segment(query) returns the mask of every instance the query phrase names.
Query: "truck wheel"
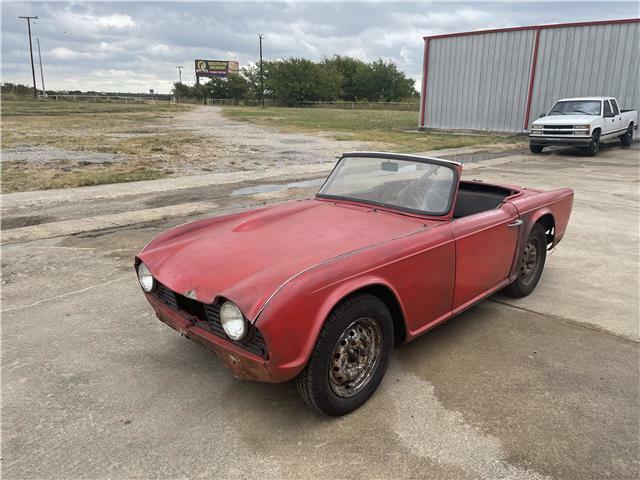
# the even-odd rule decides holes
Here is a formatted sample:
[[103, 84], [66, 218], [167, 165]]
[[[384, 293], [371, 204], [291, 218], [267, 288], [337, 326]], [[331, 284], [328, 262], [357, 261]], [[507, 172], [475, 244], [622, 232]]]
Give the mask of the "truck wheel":
[[589, 156], [595, 156], [597, 153], [599, 149], [600, 143], [600, 132], [601, 131], [597, 130], [592, 134], [592, 138], [587, 148], [587, 152]]
[[376, 390], [386, 371], [393, 346], [394, 334], [392, 317], [386, 305], [378, 298], [369, 294], [360, 294], [344, 301], [332, 312], [322, 329], [310, 358], [305, 368], [296, 379], [298, 390], [303, 399], [309, 406], [326, 415], [337, 416], [346, 414], [356, 409], [366, 402]]
[[516, 280], [505, 289], [506, 293], [516, 298], [520, 298], [530, 294], [535, 288], [541, 276], [545, 264], [547, 241], [545, 231], [543, 226], [539, 224], [535, 224], [530, 234], [521, 258], [519, 271]]
[[625, 134], [621, 136], [620, 135], [620, 140], [623, 146], [630, 146], [633, 140], [633, 136], [634, 128], [633, 123], [631, 123], [628, 128]]
[[530, 144], [530, 150], [531, 152], [536, 154], [541, 153], [544, 147], [542, 145], [538, 145]]

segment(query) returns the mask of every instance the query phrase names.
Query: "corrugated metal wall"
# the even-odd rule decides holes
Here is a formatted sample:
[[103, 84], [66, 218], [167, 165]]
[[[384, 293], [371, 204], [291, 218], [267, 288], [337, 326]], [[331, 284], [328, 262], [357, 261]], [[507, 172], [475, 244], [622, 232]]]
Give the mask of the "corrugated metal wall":
[[640, 107], [640, 23], [628, 23], [565, 28], [541, 29], [540, 34], [538, 59], [529, 120], [535, 120], [539, 114], [548, 110], [558, 98], [580, 96], [612, 96], [617, 98], [622, 109], [635, 109]]
[[[523, 132], [536, 32], [536, 27], [527, 29], [444, 37], [429, 39], [424, 128]], [[640, 108], [640, 23], [629, 23], [546, 28], [541, 27], [529, 118], [533, 120], [542, 112], [548, 110], [556, 99], [569, 96], [611, 95], [617, 97], [622, 108]]]

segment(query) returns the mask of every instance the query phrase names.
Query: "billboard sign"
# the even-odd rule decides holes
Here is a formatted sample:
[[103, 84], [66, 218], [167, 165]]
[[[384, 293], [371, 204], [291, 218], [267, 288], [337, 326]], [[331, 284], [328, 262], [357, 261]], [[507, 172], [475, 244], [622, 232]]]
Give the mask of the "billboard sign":
[[195, 59], [195, 69], [196, 77], [227, 77], [227, 76], [239, 73], [239, 61], [213, 60], [203, 60]]

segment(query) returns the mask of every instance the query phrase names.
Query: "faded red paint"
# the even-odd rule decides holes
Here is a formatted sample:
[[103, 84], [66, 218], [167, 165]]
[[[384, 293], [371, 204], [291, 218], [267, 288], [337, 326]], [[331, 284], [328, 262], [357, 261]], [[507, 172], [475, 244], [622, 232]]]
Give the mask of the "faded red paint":
[[[499, 208], [452, 220], [453, 205], [449, 215], [436, 218], [403, 213], [352, 202], [337, 202], [320, 199], [289, 202], [260, 209], [203, 220], [172, 229], [153, 240], [137, 257], [149, 267], [155, 278], [179, 294], [194, 290], [198, 301], [211, 302], [220, 297], [233, 300], [262, 333], [269, 353], [268, 361], [194, 325], [188, 316], [167, 307], [150, 294], [145, 295], [161, 320], [215, 352], [237, 377], [272, 382], [286, 381], [296, 376], [306, 364], [323, 323], [331, 311], [342, 299], [360, 289], [373, 286], [384, 288], [398, 301], [408, 341], [457, 314], [515, 279], [519, 255], [534, 223], [543, 215], [550, 214], [555, 224], [554, 244], [561, 240], [568, 223], [573, 197], [572, 189], [562, 189], [549, 192], [506, 186], [513, 192]], [[518, 218], [524, 222], [520, 228], [507, 227]]]

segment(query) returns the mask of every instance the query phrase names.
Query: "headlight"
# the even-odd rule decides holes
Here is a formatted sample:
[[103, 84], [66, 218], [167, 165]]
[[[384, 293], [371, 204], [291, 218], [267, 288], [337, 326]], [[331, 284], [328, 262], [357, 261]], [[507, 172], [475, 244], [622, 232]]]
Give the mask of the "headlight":
[[588, 125], [576, 125], [573, 129], [579, 133], [584, 133], [588, 134], [590, 129], [590, 126]]
[[543, 128], [543, 126], [541, 125], [533, 125], [531, 129], [533, 131], [541, 131]]
[[138, 267], [138, 276], [139, 282], [141, 286], [145, 292], [150, 292], [154, 289], [155, 285], [155, 281], [150, 271], [146, 265], [141, 262]]
[[233, 302], [227, 301], [222, 306], [220, 310], [220, 319], [223, 328], [228, 337], [235, 341], [242, 339], [245, 335], [247, 330], [246, 322], [240, 310]]

